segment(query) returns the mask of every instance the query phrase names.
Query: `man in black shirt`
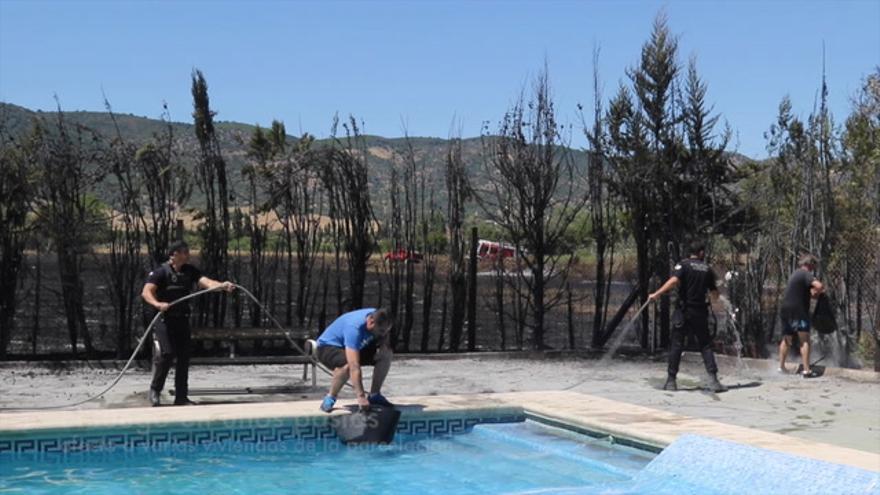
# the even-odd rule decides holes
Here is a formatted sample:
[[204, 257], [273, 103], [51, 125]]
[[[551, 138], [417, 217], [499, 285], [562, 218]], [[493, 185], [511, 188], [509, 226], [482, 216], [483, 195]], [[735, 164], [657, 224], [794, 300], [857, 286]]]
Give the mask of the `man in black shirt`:
[[824, 290], [823, 284], [812, 275], [818, 263], [813, 255], [805, 255], [800, 260], [800, 266], [789, 278], [783, 297], [780, 313], [783, 337], [779, 346], [779, 372], [786, 372], [785, 361], [792, 342], [793, 335], [797, 333], [800, 344], [800, 349], [803, 365], [803, 377], [808, 378], [816, 376], [811, 369], [810, 362], [810, 299], [818, 297]]
[[706, 300], [707, 293], [711, 293], [713, 299], [718, 299], [718, 292], [715, 273], [704, 260], [705, 256], [705, 243], [696, 240], [690, 244], [690, 257], [675, 265], [673, 274], [660, 289], [649, 295], [649, 299], [656, 301], [665, 293], [679, 285], [679, 293], [671, 331], [671, 339], [668, 360], [668, 377], [664, 386], [665, 390], [677, 390], [676, 378], [684, 346], [685, 337], [692, 333], [696, 336], [705, 367], [709, 375], [708, 388], [716, 393], [727, 389], [718, 381], [717, 374], [718, 369], [711, 346], [712, 343], [708, 328], [708, 317], [710, 304]]
[[176, 356], [175, 379], [175, 405], [187, 405], [192, 403], [188, 398], [188, 372], [191, 334], [189, 322], [190, 309], [188, 301], [171, 306], [172, 302], [189, 294], [194, 286], [207, 289], [220, 287], [231, 292], [235, 288], [231, 282], [220, 282], [202, 275], [197, 268], [189, 264], [189, 247], [184, 241], [178, 241], [169, 248], [169, 261], [161, 265], [151, 272], [142, 291], [142, 296], [146, 303], [162, 313], [162, 317], [156, 322], [153, 332], [153, 367], [149, 398], [152, 406], [160, 406], [160, 393], [163, 387], [172, 362]]

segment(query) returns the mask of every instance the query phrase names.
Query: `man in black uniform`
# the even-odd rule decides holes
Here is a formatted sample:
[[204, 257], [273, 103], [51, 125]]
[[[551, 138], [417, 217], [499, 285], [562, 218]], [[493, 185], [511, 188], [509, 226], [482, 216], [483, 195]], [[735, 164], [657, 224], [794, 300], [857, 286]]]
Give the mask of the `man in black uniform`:
[[160, 406], [160, 393], [163, 387], [172, 362], [176, 356], [175, 379], [175, 405], [188, 405], [193, 403], [188, 398], [188, 372], [191, 334], [189, 322], [190, 309], [188, 301], [171, 306], [170, 303], [189, 294], [195, 284], [202, 288], [221, 288], [231, 292], [235, 288], [231, 282], [220, 282], [202, 275], [197, 268], [189, 264], [189, 247], [184, 241], [172, 243], [169, 249], [169, 261], [161, 265], [151, 272], [142, 291], [142, 296], [146, 303], [164, 314], [156, 323], [153, 332], [153, 367], [149, 398], [152, 406]]
[[711, 293], [713, 300], [718, 298], [718, 292], [715, 273], [704, 260], [705, 256], [705, 242], [695, 241], [690, 244], [690, 257], [675, 265], [673, 274], [660, 289], [649, 295], [649, 299], [655, 301], [676, 286], [680, 286], [671, 332], [671, 339], [668, 360], [668, 377], [663, 390], [677, 390], [676, 379], [686, 336], [692, 333], [696, 336], [705, 367], [709, 375], [708, 388], [715, 392], [721, 392], [727, 389], [718, 381], [717, 374], [718, 369], [711, 346], [711, 339], [708, 328], [708, 317], [710, 305], [706, 298], [707, 293]]
[[792, 342], [792, 337], [797, 333], [800, 344], [800, 349], [803, 365], [802, 377], [809, 378], [816, 376], [811, 369], [810, 362], [810, 298], [816, 298], [825, 291], [823, 284], [814, 277], [813, 273], [817, 265], [817, 259], [811, 255], [806, 255], [800, 258], [799, 268], [795, 270], [789, 279], [783, 298], [780, 313], [783, 337], [779, 346], [779, 371], [786, 373], [785, 361]]

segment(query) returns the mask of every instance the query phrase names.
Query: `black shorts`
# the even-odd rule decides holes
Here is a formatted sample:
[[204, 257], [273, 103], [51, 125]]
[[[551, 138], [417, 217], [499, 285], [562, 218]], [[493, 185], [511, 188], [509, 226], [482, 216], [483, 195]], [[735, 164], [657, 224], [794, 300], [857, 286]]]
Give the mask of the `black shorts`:
[[792, 336], [798, 332], [805, 332], [809, 333], [811, 326], [809, 320], [802, 317], [792, 317], [783, 313], [781, 316], [782, 332], [783, 336]]
[[[329, 346], [318, 346], [317, 351], [317, 358], [320, 363], [331, 369], [341, 368], [347, 364], [345, 352], [345, 348], [327, 345]], [[361, 365], [371, 366], [375, 365], [375, 356], [378, 350], [378, 344], [374, 342], [359, 350], [360, 357], [359, 361]]]

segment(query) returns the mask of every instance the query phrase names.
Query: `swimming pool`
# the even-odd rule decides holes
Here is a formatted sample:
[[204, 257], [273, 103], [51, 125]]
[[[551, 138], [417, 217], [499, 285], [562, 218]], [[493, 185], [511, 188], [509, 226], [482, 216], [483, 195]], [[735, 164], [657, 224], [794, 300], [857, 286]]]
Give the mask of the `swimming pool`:
[[[738, 495], [742, 493], [766, 493], [799, 495], [856, 494], [880, 495], [880, 456], [812, 443], [819, 455], [794, 455], [779, 448], [787, 437], [776, 436], [773, 450], [753, 445], [774, 434], [694, 421], [690, 428], [708, 435], [681, 431], [670, 441], [656, 439], [657, 428], [685, 424], [690, 420], [621, 403], [603, 404], [599, 398], [589, 398], [589, 404], [598, 404], [590, 413], [580, 404], [577, 416], [558, 412], [565, 404], [547, 408], [547, 393], [541, 393], [539, 404], [526, 392], [513, 396], [520, 405], [499, 401], [478, 403], [462, 396], [423, 397], [404, 407], [393, 445], [351, 448], [342, 444], [331, 426], [332, 418], [345, 418], [347, 414], [315, 415], [315, 404], [302, 402], [153, 409], [107, 410], [0, 415], [0, 493], [198, 493], [202, 495], [233, 493], [415, 493], [626, 494], [665, 494]], [[842, 457], [839, 463], [823, 454], [826, 450]], [[779, 472], [798, 473], [796, 482]], [[570, 405], [580, 396], [566, 395]], [[724, 440], [724, 436], [736, 436], [738, 441]]]
[[333, 439], [263, 441], [233, 440], [197, 443], [171, 443], [71, 452], [6, 452], [0, 455], [0, 492], [43, 493], [217, 493], [412, 493], [427, 494], [516, 493], [581, 490], [594, 487], [603, 491], [625, 486], [632, 476], [650, 462], [654, 454], [527, 421], [507, 424], [477, 424], [465, 432], [434, 435], [410, 432], [398, 435], [393, 444], [382, 446], [345, 446]]

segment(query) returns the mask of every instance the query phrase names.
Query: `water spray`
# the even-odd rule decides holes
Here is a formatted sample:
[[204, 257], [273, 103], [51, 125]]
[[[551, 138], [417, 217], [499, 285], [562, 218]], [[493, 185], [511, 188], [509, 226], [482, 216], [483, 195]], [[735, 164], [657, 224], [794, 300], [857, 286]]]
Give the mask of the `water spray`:
[[643, 311], [645, 310], [652, 301], [649, 297], [635, 314], [617, 335], [609, 348], [609, 350], [597, 364], [605, 364], [613, 355], [622, 343], [624, 338], [628, 331], [638, 319]]
[[[64, 404], [45, 406], [0, 408], [0, 411], [17, 411], [61, 409], [78, 406], [100, 398], [116, 386], [131, 366], [153, 329], [156, 323], [162, 315], [162, 312], [157, 312], [141, 336], [135, 349], [122, 369], [107, 387], [96, 394], [75, 402]], [[332, 372], [324, 366], [314, 357], [308, 354], [289, 334], [280, 323], [251, 292], [241, 285], [233, 284], [235, 288], [241, 291], [254, 301], [269, 318], [272, 323], [281, 331], [297, 352], [307, 357], [315, 364], [316, 368], [321, 369], [324, 373], [332, 376]], [[222, 285], [214, 287], [201, 290], [180, 298], [169, 303], [169, 308], [193, 298], [224, 289]], [[350, 383], [345, 384], [350, 387]]]
[[[604, 366], [622, 343], [624, 337], [628, 331], [638, 319], [642, 312], [647, 308], [651, 301], [649, 298], [639, 309], [636, 313], [620, 331], [603, 357], [598, 361], [596, 366]], [[565, 388], [562, 390], [569, 390], [582, 384], [588, 380], [583, 380]]]
[[736, 350], [739, 363], [747, 369], [749, 368], [742, 359], [742, 351], [744, 347], [742, 336], [737, 323], [737, 313], [739, 312], [739, 308], [734, 308], [728, 298], [723, 295], [719, 295], [719, 299], [721, 302], [728, 319], [729, 323], [733, 329], [736, 340], [734, 346]]

